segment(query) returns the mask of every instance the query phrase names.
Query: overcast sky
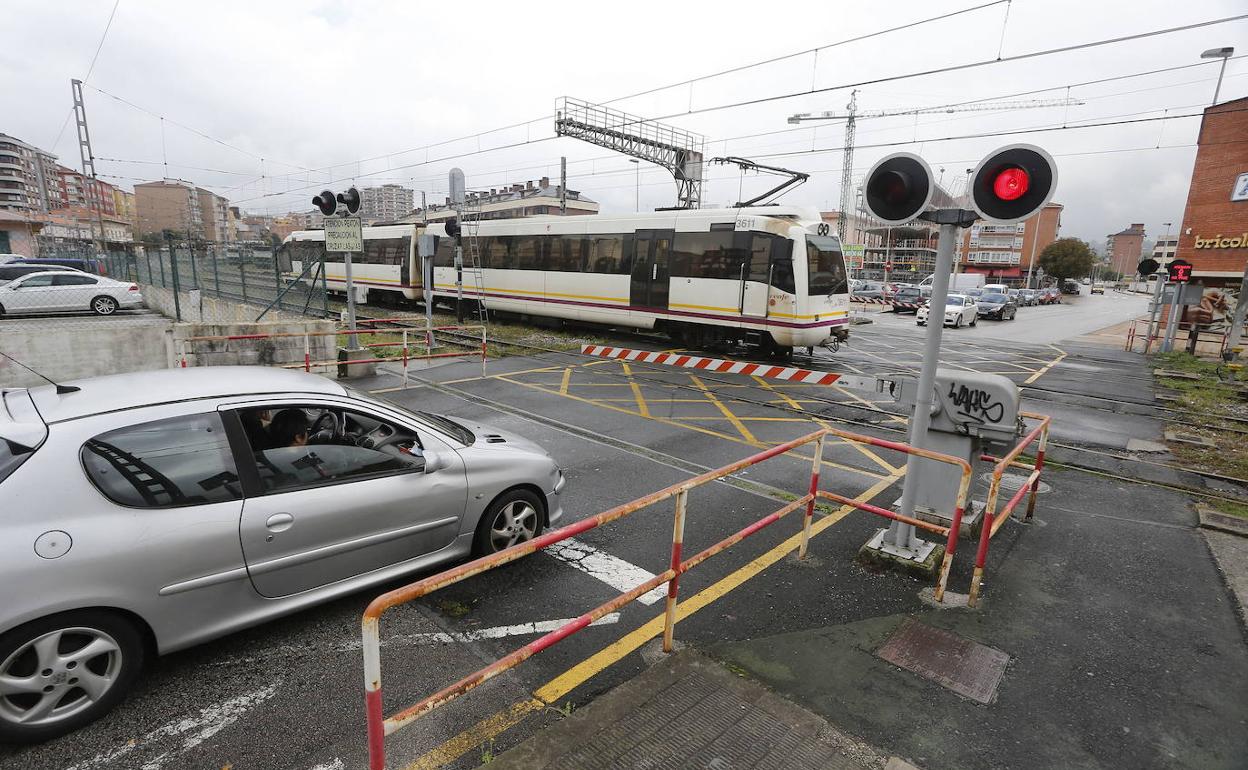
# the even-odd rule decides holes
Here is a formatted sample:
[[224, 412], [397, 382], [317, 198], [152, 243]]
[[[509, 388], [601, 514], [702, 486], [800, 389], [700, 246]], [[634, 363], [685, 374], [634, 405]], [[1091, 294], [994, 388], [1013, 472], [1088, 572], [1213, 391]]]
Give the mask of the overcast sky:
[[[791, 113], [843, 109], [850, 96], [845, 85], [1224, 18], [1248, 12], [1242, 0], [1140, 0], [1130, 3], [1077, 0], [1013, 0], [896, 32], [687, 84], [691, 79], [988, 3], [984, 0], [871, 3], [813, 2], [446, 3], [273, 1], [194, 3], [121, 0], [84, 91], [98, 172], [124, 188], [168, 174], [215, 190], [250, 212], [305, 211], [320, 188], [399, 181], [442, 201], [450, 166], [463, 167], [471, 190], [558, 175], [560, 155], [569, 160], [569, 184], [613, 211], [633, 210], [637, 169], [627, 158], [573, 139], [553, 137], [553, 112], [560, 95], [601, 103], [674, 83], [677, 87], [611, 103], [613, 107], [706, 135], [708, 156], [735, 155], [812, 173], [811, 181], [781, 200], [832, 210], [839, 199], [844, 123], [787, 125]], [[992, 148], [1017, 141], [1039, 144], [1057, 156], [1060, 178], [1055, 200], [1065, 205], [1062, 233], [1102, 244], [1105, 235], [1141, 221], [1152, 238], [1182, 218], [1200, 118], [976, 138], [949, 137], [1197, 113], [1211, 102], [1219, 63], [1088, 85], [1079, 83], [1199, 63], [1202, 50], [1227, 45], [1248, 56], [1248, 21], [1242, 20], [1085, 50], [860, 86], [859, 110], [905, 109], [996, 98], [1081, 100], [1084, 105], [860, 119], [855, 175], [886, 153], [907, 149], [925, 157], [948, 189], [960, 193], [967, 169]], [[112, 9], [112, 1], [31, 3], [0, 0], [8, 10], [0, 53], [0, 130], [58, 154], [65, 165], [78, 167], [69, 79], [86, 77]], [[725, 205], [771, 186], [771, 179], [712, 165], [703, 205]], [[666, 170], [643, 164], [639, 171], [642, 209], [674, 205], [674, 184]], [[1219, 102], [1248, 95], [1248, 62], [1229, 61]], [[832, 89], [740, 107], [708, 108], [813, 89]]]

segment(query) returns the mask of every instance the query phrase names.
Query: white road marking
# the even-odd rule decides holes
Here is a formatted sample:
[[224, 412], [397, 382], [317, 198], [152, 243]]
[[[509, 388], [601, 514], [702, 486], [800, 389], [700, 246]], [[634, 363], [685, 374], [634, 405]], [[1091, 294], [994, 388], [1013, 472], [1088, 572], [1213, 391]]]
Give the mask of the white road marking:
[[320, 764], [310, 769], [312, 770], [345, 770], [345, 764], [340, 758], [336, 758], [330, 762], [321, 764]]
[[120, 758], [134, 751], [146, 748], [157, 742], [173, 737], [184, 736], [180, 745], [162, 752], [142, 765], [143, 770], [160, 770], [166, 761], [198, 746], [237, 721], [252, 707], [272, 697], [282, 681], [278, 680], [267, 686], [202, 709], [198, 716], [176, 720], [150, 731], [138, 739], [132, 739], [124, 745], [72, 766], [65, 770], [87, 770], [98, 767], [111, 767]]
[[[545, 548], [545, 552], [561, 560], [620, 591], [625, 592], [654, 577], [653, 573], [624, 560], [618, 558], [573, 538], [553, 544]], [[664, 598], [666, 594], [666, 587], [660, 586], [641, 596], [637, 599], [648, 606]]]
[[[461, 632], [437, 632], [396, 635], [381, 639], [381, 647], [402, 646], [414, 646], [476, 641], [486, 639], [498, 639], [513, 636], [549, 633], [575, 620], [575, 618], [565, 618], [512, 625], [492, 627]], [[283, 657], [310, 655], [322, 650], [335, 653], [360, 651], [363, 642], [357, 638], [321, 647], [314, 644], [300, 644], [280, 645], [267, 648], [254, 655], [232, 657], [214, 661], [208, 665], [221, 666], [231, 666], [261, 663]], [[617, 623], [620, 619], [620, 613], [610, 613], [589, 625], [599, 626]]]

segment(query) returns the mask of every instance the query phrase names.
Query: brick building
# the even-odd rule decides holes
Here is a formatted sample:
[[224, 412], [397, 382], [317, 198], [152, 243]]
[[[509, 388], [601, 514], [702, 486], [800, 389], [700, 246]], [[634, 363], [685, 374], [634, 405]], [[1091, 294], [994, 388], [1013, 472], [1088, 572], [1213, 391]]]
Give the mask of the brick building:
[[1105, 261], [1111, 271], [1120, 273], [1126, 276], [1134, 275], [1138, 264], [1143, 254], [1143, 246], [1146, 235], [1144, 224], [1140, 223], [1133, 223], [1128, 228], [1107, 236], [1105, 251]]
[[1238, 286], [1248, 262], [1248, 98], [1242, 98], [1205, 108], [1197, 143], [1198, 147], [1176, 253], [1177, 257], [1193, 263], [1193, 278], [1209, 287]]
[[58, 165], [56, 168], [60, 193], [60, 205], [53, 208], [86, 208], [93, 209], [93, 199], [102, 215], [112, 217], [117, 214], [115, 199], [116, 187], [99, 179], [92, 179], [73, 169]]
[[215, 242], [225, 242], [231, 239], [228, 200], [184, 180], [166, 179], [159, 182], [135, 184], [135, 231], [138, 236], [161, 232], [166, 229], [185, 234], [191, 238]]
[[961, 272], [982, 274], [997, 282], [1022, 285], [1026, 280], [1030, 268], [1033, 272], [1032, 285], [1038, 285], [1034, 267], [1042, 251], [1059, 237], [1063, 204], [1051, 203], [1045, 205], [1037, 215], [1015, 224], [997, 224], [979, 220], [961, 235], [957, 254], [958, 268]]

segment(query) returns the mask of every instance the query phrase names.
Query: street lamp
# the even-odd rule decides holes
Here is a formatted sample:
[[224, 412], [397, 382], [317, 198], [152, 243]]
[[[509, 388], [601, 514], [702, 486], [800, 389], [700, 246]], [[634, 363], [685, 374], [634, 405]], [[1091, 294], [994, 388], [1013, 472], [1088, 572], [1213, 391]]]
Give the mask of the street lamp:
[[1201, 55], [1201, 59], [1222, 59], [1221, 65], [1213, 99], [1212, 104], [1216, 106], [1225, 68], [1227, 61], [1234, 53], [1234, 48], [1230, 46], [1206, 50]]
[[635, 209], [640, 213], [639, 194], [639, 188], [640, 170], [639, 159], [630, 159], [629, 162], [634, 164], [636, 169], [635, 194]]

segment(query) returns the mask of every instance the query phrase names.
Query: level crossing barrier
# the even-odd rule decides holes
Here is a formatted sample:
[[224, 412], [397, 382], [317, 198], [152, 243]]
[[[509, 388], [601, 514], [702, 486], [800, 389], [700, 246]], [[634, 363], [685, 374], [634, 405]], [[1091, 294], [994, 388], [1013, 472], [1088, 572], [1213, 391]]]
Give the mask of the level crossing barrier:
[[[680, 576], [694, 567], [755, 534], [797, 510], [804, 510], [798, 557], [806, 559], [816, 501], [822, 498], [890, 519], [906, 522], [949, 538], [938, 582], [936, 600], [942, 600], [971, 481], [971, 467], [965, 460], [899, 443], [833, 428], [824, 428], [655, 492], [522, 543], [383, 594], [372, 601], [363, 614], [361, 630], [370, 770], [385, 769], [385, 738], [453, 700], [666, 583], [668, 587], [664, 613], [663, 650], [669, 653], [673, 647]], [[665, 500], [675, 500], [669, 568], [630, 590], [393, 715], [385, 717], [382, 698], [380, 647], [380, 618], [386, 610], [422, 598], [442, 588], [516, 560], [551, 545], [622, 518]], [[962, 476], [952, 524], [949, 528], [907, 517], [853, 498], [818, 489], [825, 440], [830, 436], [914, 455], [959, 467]], [[808, 492], [690, 557], [684, 558], [684, 536], [690, 491], [811, 443], [814, 447]]]
[[[178, 366], [185, 368], [194, 364], [198, 354], [194, 352], [194, 343], [271, 340], [280, 339], [303, 338], [303, 362], [279, 364], [283, 368], [302, 369], [307, 372], [334, 367], [379, 363], [397, 363], [401, 365], [403, 385], [407, 387], [409, 363], [414, 361], [450, 358], [480, 357], [483, 377], [486, 372], [488, 353], [486, 327], [478, 325], [451, 325], [409, 329], [368, 328], [349, 330], [259, 333], [231, 335], [207, 335], [187, 337], [179, 339]], [[358, 346], [357, 350], [366, 351], [399, 348], [399, 356], [371, 356], [325, 360], [312, 360], [312, 338], [345, 336], [358, 339], [359, 335], [399, 335], [401, 339], [367, 343]], [[449, 352], [433, 353], [435, 332], [451, 332], [461, 336], [444, 338], [444, 342], [469, 348]], [[423, 354], [412, 352], [422, 348], [411, 337], [412, 331], [420, 331], [424, 337]], [[392, 319], [374, 319], [375, 322]], [[465, 338], [473, 334], [471, 341]]]
[[[1039, 421], [1008, 454], [1000, 458], [989, 455], [981, 456], [983, 460], [996, 462], [992, 475], [987, 502], [981, 524], [980, 536], [973, 575], [968, 597], [968, 606], [973, 607], [977, 605], [990, 542], [1011, 515], [1018, 504], [1025, 495], [1029, 497], [1024, 520], [1029, 521], [1033, 518], [1036, 496], [1044, 464], [1051, 421], [1051, 417], [1029, 412], [1019, 412], [1021, 418]], [[997, 508], [1003, 476], [1006, 470], [1012, 467], [1030, 471], [1026, 480], [998, 512]], [[1026, 448], [1037, 441], [1038, 445], [1035, 463], [1030, 464], [1017, 459]]]

